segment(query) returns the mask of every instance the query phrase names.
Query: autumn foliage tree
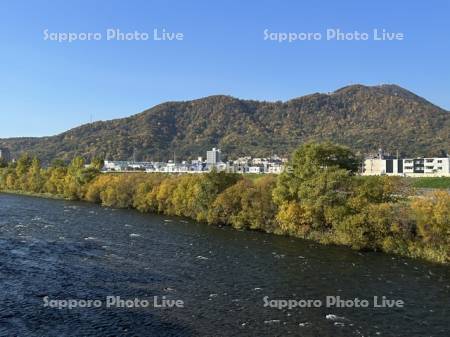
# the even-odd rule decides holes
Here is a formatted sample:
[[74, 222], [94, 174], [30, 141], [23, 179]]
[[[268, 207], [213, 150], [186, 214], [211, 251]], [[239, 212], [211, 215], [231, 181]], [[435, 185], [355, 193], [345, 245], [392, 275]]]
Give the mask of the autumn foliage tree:
[[134, 208], [142, 212], [150, 212], [181, 216], [211, 224], [229, 225], [235, 228], [256, 230], [304, 238], [326, 243], [342, 244], [361, 250], [379, 250], [446, 263], [450, 260], [450, 194], [444, 190], [415, 197], [407, 179], [386, 176], [364, 177], [356, 175], [359, 165], [358, 157], [349, 149], [336, 144], [311, 142], [300, 146], [294, 153], [284, 172], [278, 176], [268, 175], [256, 177], [213, 171], [203, 174], [191, 174], [173, 175], [158, 173], [101, 173], [103, 161], [95, 157], [88, 166], [82, 157], [76, 157], [69, 163], [56, 159], [47, 167], [43, 167], [38, 159], [25, 154], [16, 161], [0, 169], [0, 190], [31, 193], [45, 193], [73, 200], [84, 200], [110, 207], [123, 208]]

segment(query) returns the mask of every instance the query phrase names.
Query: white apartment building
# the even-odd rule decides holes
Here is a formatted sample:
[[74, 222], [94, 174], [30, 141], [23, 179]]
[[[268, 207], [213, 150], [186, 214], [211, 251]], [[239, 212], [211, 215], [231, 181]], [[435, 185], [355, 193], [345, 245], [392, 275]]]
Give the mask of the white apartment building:
[[267, 171], [267, 173], [276, 174], [281, 174], [283, 172], [284, 166], [282, 165], [277, 164], [273, 164], [273, 165], [268, 166]]
[[399, 159], [377, 158], [365, 159], [364, 164], [363, 175], [392, 175], [416, 177], [431, 177], [450, 176], [450, 157], [433, 158], [413, 158]]

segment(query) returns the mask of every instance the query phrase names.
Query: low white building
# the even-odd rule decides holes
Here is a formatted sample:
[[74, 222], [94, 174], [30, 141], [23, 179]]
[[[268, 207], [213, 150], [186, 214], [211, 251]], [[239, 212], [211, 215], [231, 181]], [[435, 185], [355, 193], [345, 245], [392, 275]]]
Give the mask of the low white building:
[[264, 168], [261, 166], [249, 166], [248, 169], [248, 173], [259, 174], [264, 172]]
[[105, 160], [104, 163], [104, 170], [109, 171], [121, 171], [126, 170], [127, 166], [127, 162], [125, 161], [111, 161]]
[[103, 171], [108, 172], [122, 172], [137, 171], [169, 173], [179, 174], [182, 173], [199, 173], [208, 172], [214, 169], [221, 172], [238, 173], [244, 174], [249, 173], [264, 174], [268, 173], [273, 174], [280, 174], [284, 169], [284, 164], [286, 160], [275, 155], [268, 158], [253, 158], [249, 156], [239, 158], [233, 161], [228, 161], [225, 163], [221, 161], [221, 150], [214, 148], [210, 151], [207, 151], [207, 159], [205, 162], [202, 157], [189, 161], [174, 162], [174, 159], [167, 162], [147, 162], [125, 161], [110, 161], [106, 160], [104, 163]]
[[450, 176], [450, 157], [442, 157], [438, 158], [434, 158], [411, 158], [401, 159], [379, 158], [372, 158], [364, 160], [364, 168], [362, 174], [365, 175], [391, 175], [417, 177], [433, 177]]
[[124, 161], [111, 161], [105, 160], [103, 170], [106, 171], [144, 171], [152, 167], [152, 163], [148, 162], [144, 162]]
[[272, 164], [274, 165], [269, 165], [267, 169], [267, 173], [274, 174], [281, 174], [283, 171], [285, 166], [277, 164]]

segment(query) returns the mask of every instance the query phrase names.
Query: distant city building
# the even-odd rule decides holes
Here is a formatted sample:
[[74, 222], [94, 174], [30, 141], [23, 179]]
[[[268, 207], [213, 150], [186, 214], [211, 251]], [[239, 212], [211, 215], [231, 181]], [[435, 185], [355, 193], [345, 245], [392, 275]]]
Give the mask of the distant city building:
[[210, 151], [207, 151], [207, 156], [206, 163], [209, 165], [216, 165], [220, 163], [221, 163], [221, 150], [219, 149], [214, 148]]
[[222, 162], [221, 153], [220, 149], [213, 148], [211, 151], [207, 151], [207, 158], [205, 162], [202, 157], [189, 161], [182, 160], [179, 162], [174, 160], [170, 160], [166, 162], [148, 162], [126, 161], [104, 161], [103, 172], [132, 172], [144, 171], [149, 173], [154, 172], [175, 174], [190, 173], [205, 173], [214, 169], [231, 173], [252, 173], [263, 174], [267, 173], [274, 174], [278, 174], [282, 172], [284, 168], [284, 164], [287, 160], [277, 156], [273, 156], [269, 158], [253, 158], [249, 156], [239, 158], [235, 160], [231, 160], [226, 163]]
[[[103, 171], [115, 171], [119, 172], [138, 171], [168, 173], [178, 174], [191, 173], [206, 173], [214, 169], [231, 173], [276, 174], [280, 174], [287, 168], [288, 158], [282, 158], [275, 155], [268, 157], [254, 158], [246, 156], [225, 162], [227, 163], [222, 162], [222, 154], [220, 149], [214, 148], [207, 152], [206, 162], [202, 157], [189, 161], [181, 160], [180, 162], [173, 160], [166, 162], [110, 161], [105, 161]], [[450, 157], [406, 158], [398, 158], [398, 155], [394, 156], [384, 152], [380, 150], [364, 161], [361, 174], [364, 175], [391, 175], [417, 177], [427, 176], [431, 177], [450, 176]], [[0, 158], [10, 159], [9, 151], [6, 149], [0, 149]]]
[[263, 173], [264, 171], [263, 167], [261, 166], [252, 166], [248, 167], [248, 173], [257, 174]]
[[102, 168], [106, 171], [144, 171], [149, 168], [153, 166], [153, 163], [147, 162], [124, 161], [109, 161], [105, 160], [104, 163], [104, 168]]
[[274, 164], [269, 166], [268, 165], [267, 172], [265, 173], [276, 174], [281, 174], [283, 172], [284, 166], [280, 164]]
[[11, 161], [11, 157], [10, 152], [8, 149], [4, 148], [0, 148], [0, 159], [4, 160], [8, 162]]
[[398, 159], [381, 155], [377, 158], [369, 158], [364, 161], [363, 175], [392, 175], [416, 177], [425, 176], [433, 177], [450, 176], [450, 157], [432, 158], [412, 158]]
[[249, 156], [245, 156], [247, 157], [241, 157], [233, 161], [233, 162], [235, 165], [248, 166], [251, 162], [252, 158]]

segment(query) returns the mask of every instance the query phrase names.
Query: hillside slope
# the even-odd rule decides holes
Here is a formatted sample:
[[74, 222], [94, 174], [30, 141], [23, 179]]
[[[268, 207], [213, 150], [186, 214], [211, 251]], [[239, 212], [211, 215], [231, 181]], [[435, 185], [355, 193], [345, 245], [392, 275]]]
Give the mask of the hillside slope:
[[398, 150], [404, 155], [441, 155], [450, 150], [450, 113], [434, 105], [422, 98], [396, 85], [369, 86], [353, 85], [338, 90], [330, 94], [313, 94], [282, 102], [264, 102], [249, 100], [242, 100], [227, 96], [212, 96], [191, 101], [163, 103], [145, 111], [127, 118], [86, 124], [55, 136], [38, 138], [20, 138], [0, 139], [0, 147], [9, 147], [13, 155], [26, 151], [37, 155], [46, 162], [56, 158], [71, 159], [75, 154], [89, 157], [100, 155], [108, 159], [166, 160], [173, 157], [175, 151], [178, 158], [190, 158], [202, 155], [211, 147], [218, 147], [232, 157], [245, 154], [255, 156], [273, 153], [287, 155], [299, 144], [308, 140], [331, 140], [348, 146], [363, 153], [376, 151], [380, 147], [393, 152]]

